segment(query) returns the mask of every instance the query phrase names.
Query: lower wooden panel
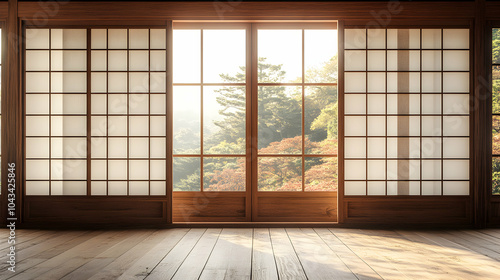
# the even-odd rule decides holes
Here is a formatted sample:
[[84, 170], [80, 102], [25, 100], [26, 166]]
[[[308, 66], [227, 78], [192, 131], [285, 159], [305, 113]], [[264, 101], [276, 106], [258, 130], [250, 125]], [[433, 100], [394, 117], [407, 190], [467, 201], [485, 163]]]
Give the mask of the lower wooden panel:
[[337, 222], [337, 194], [329, 192], [319, 193], [259, 193], [257, 196], [256, 206], [254, 220], [261, 222]]
[[167, 205], [167, 200], [163, 199], [131, 197], [50, 197], [27, 196], [24, 200], [24, 224], [50, 224], [73, 226], [99, 225], [116, 226], [155, 225], [167, 225], [168, 220]]
[[390, 224], [399, 225], [403, 224], [410, 225], [470, 225], [472, 222], [472, 210], [471, 199], [468, 197], [446, 197], [441, 196], [437, 197], [344, 197], [344, 223], [349, 224]]
[[241, 222], [248, 221], [246, 214], [246, 193], [227, 193], [205, 192], [191, 192], [187, 193], [175, 192], [173, 194], [172, 214], [173, 213], [172, 219], [174, 223], [177, 222]]

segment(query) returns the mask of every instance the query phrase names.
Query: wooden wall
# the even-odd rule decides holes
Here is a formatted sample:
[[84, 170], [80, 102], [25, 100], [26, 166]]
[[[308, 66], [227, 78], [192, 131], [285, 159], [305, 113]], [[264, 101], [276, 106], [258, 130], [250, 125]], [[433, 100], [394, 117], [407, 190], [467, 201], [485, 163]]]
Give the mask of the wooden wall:
[[[466, 197], [344, 197], [340, 188], [338, 200], [338, 221], [340, 225], [406, 224], [435, 226], [444, 224], [466, 226], [500, 225], [500, 198], [491, 196], [488, 190], [491, 178], [491, 156], [485, 147], [491, 146], [491, 119], [489, 115], [488, 90], [483, 82], [489, 71], [485, 61], [488, 50], [484, 35], [488, 30], [485, 24], [489, 21], [500, 21], [500, 3], [480, 1], [472, 2], [356, 2], [352, 1], [336, 2], [276, 2], [272, 3], [225, 1], [203, 2], [81, 2], [75, 1], [19, 2], [11, 0], [7, 2], [0, 2], [0, 21], [4, 22], [2, 46], [3, 51], [2, 116], [2, 174], [7, 174], [7, 162], [17, 162], [17, 218], [28, 226], [47, 222], [72, 224], [83, 223], [104, 225], [110, 222], [140, 226], [146, 224], [165, 224], [172, 216], [181, 220], [182, 213], [171, 211], [171, 204], [148, 198], [126, 200], [118, 198], [79, 198], [75, 197], [47, 198], [33, 197], [22, 200], [22, 155], [20, 147], [22, 142], [21, 126], [22, 116], [18, 103], [20, 99], [20, 45], [18, 39], [22, 25], [44, 25], [50, 23], [81, 25], [95, 25], [145, 23], [149, 21], [181, 20], [248, 21], [277, 20], [299, 21], [318, 20], [339, 20], [339, 28], [345, 25], [369, 27], [440, 26], [444, 23], [453, 26], [470, 26], [474, 34], [474, 99], [478, 106], [472, 116], [474, 149], [472, 153], [472, 168], [474, 172], [471, 195]], [[234, 199], [234, 212], [221, 214], [231, 218], [235, 222], [242, 221], [245, 202]], [[180, 209], [189, 210], [191, 198], [173, 195], [183, 205]], [[3, 222], [6, 217], [6, 195], [1, 202]], [[263, 205], [260, 215], [265, 216], [267, 211], [273, 211], [272, 207]], [[6, 176], [2, 176], [2, 193], [6, 194]], [[208, 207], [216, 211], [217, 200], [209, 201]], [[325, 221], [337, 221], [325, 210]], [[287, 212], [294, 201], [280, 208]], [[22, 205], [26, 206], [27, 212], [21, 213]], [[332, 206], [325, 205], [326, 209], [333, 210]], [[141, 221], [140, 216], [149, 218]], [[300, 221], [308, 221], [306, 216]], [[201, 218], [195, 221], [207, 221]]]

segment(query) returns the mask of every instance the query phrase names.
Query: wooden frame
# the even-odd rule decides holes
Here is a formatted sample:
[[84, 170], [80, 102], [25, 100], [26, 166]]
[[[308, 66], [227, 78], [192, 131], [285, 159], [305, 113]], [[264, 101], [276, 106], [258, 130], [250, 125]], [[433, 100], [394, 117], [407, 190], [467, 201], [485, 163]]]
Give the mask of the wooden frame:
[[[22, 37], [22, 24], [38, 19], [38, 23], [47, 24], [107, 26], [112, 25], [126, 25], [131, 22], [146, 25], [160, 22], [164, 23], [168, 19], [182, 21], [249, 21], [256, 22], [268, 20], [274, 21], [281, 20], [287, 21], [338, 20], [340, 38], [342, 38], [343, 25], [376, 26], [406, 27], [410, 26], [427, 27], [442, 27], [443, 22], [452, 22], [455, 26], [472, 27], [473, 39], [472, 50], [474, 65], [472, 70], [474, 93], [477, 110], [471, 113], [472, 131], [471, 167], [473, 171], [471, 200], [459, 200], [468, 212], [459, 219], [449, 220], [445, 217], [428, 217], [427, 225], [448, 222], [453, 225], [468, 226], [474, 225], [478, 227], [500, 225], [500, 220], [492, 217], [500, 212], [499, 202], [486, 191], [491, 183], [491, 152], [483, 147], [491, 147], [491, 116], [488, 112], [491, 107], [483, 96], [488, 96], [487, 91], [480, 79], [487, 80], [488, 72], [487, 57], [490, 51], [484, 41], [488, 33], [488, 28], [485, 24], [486, 20], [494, 22], [500, 20], [500, 4], [481, 0], [466, 2], [402, 2], [398, 4], [383, 2], [312, 2], [292, 3], [218, 2], [219, 6], [214, 6], [213, 2], [196, 3], [188, 2], [149, 3], [145, 5], [140, 2], [67, 2], [60, 6], [57, 13], [49, 13], [50, 9], [41, 2], [19, 2], [11, 0], [7, 2], [0, 2], [0, 20], [5, 20], [2, 44], [3, 53], [2, 114], [2, 129], [10, 133], [2, 133], [2, 174], [6, 174], [6, 162], [17, 162], [17, 178], [23, 173], [22, 158], [22, 137], [20, 125], [22, 118], [19, 103], [22, 72], [19, 55], [22, 46], [14, 39]], [[362, 224], [383, 223], [392, 217], [386, 206], [404, 202], [417, 206], [421, 203], [439, 202], [432, 198], [417, 201], [406, 198], [393, 197], [372, 201], [366, 204], [369, 216], [356, 214], [356, 219], [351, 219], [348, 212], [354, 210], [345, 205], [362, 205], [366, 198], [345, 198], [341, 194], [338, 198], [339, 204], [339, 224]], [[419, 225], [425, 224], [418, 217], [435, 212], [426, 210], [420, 213], [409, 211], [390, 221], [393, 225], [403, 221]], [[17, 216], [21, 223], [23, 199], [22, 186], [18, 185], [17, 200]], [[343, 57], [339, 56], [339, 92], [343, 90]], [[342, 135], [343, 123], [339, 122], [339, 151], [343, 150]], [[446, 198], [440, 197], [440, 201], [457, 202], [456, 198]], [[2, 193], [5, 193], [6, 179], [2, 176]], [[111, 204], [128, 202], [117, 197]], [[27, 219], [25, 225], [35, 225], [34, 219]], [[75, 219], [67, 219], [66, 224], [77, 224]], [[172, 185], [167, 184], [167, 196], [171, 194]], [[104, 221], [113, 221], [113, 216], [107, 216]], [[167, 122], [167, 132], [171, 130], [171, 123]], [[343, 153], [339, 152], [339, 161], [343, 161]], [[167, 161], [167, 169], [171, 171], [171, 162]], [[339, 184], [339, 192], [343, 194], [343, 185]], [[168, 83], [171, 87], [171, 76], [167, 74]], [[167, 146], [171, 147], [172, 143], [167, 136]], [[166, 208], [169, 214], [171, 205], [167, 202]], [[40, 226], [47, 218], [39, 218]], [[343, 166], [339, 165], [339, 173], [343, 173]], [[339, 53], [342, 53], [342, 41], [340, 43]], [[344, 102], [340, 93], [338, 102]], [[1, 207], [4, 219], [6, 209]], [[7, 200], [2, 195], [2, 205]], [[62, 220], [53, 223], [60, 224]], [[118, 212], [114, 217], [119, 217]]]

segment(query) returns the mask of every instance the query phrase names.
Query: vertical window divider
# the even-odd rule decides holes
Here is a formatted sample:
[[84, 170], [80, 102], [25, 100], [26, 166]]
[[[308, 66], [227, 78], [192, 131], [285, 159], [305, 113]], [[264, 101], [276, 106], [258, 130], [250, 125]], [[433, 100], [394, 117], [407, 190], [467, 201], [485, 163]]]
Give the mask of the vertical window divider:
[[365, 29], [365, 154], [365, 189], [365, 195], [369, 194], [368, 193], [368, 173], [369, 175], [368, 168], [369, 168], [368, 163], [369, 158], [368, 155], [368, 116], [368, 86], [369, 88], [368, 79], [368, 73], [369, 75], [368, 68], [368, 31], [371, 29]]
[[86, 54], [87, 62], [87, 67], [86, 71], [87, 79], [87, 91], [86, 98], [87, 104], [86, 108], [87, 132], [87, 159], [86, 157], [87, 163], [87, 192], [86, 196], [91, 196], [91, 162], [91, 148], [92, 144], [91, 131], [91, 89], [91, 29], [87, 27], [87, 56]]
[[49, 168], [48, 172], [49, 172], [48, 176], [49, 180], [49, 196], [52, 196], [52, 101], [52, 46], [52, 28], [49, 28], [49, 35], [48, 39], [49, 47], [48, 51], [49, 55], [49, 62], [48, 60], [49, 65], [48, 72], [49, 70], [48, 93], [49, 91], [48, 98], [48, 104], [49, 108], [48, 115], [49, 115], [48, 119], [49, 131], [48, 130], [49, 137], [48, 142], [49, 148], [49, 152], [48, 156], [49, 160]]
[[127, 83], [127, 87], [126, 85], [127, 91], [126, 95], [127, 97], [126, 101], [127, 107], [127, 117], [126, 115], [127, 123], [127, 139], [126, 144], [127, 160], [126, 158], [127, 164], [127, 183], [126, 181], [127, 187], [127, 196], [131, 195], [130, 194], [130, 138], [130, 58], [129, 60], [130, 54], [130, 29], [127, 28], [127, 37], [126, 35], [127, 43], [127, 49], [126, 54], [127, 52], [127, 77], [126, 79]]
[[106, 94], [106, 133], [105, 137], [106, 141], [106, 197], [109, 193], [109, 34], [108, 29], [104, 29], [106, 30]]
[[302, 178], [302, 192], [306, 191], [305, 190], [305, 135], [305, 64], [304, 66], [305, 60], [305, 31], [302, 27], [302, 70], [301, 68], [302, 74], [302, 84], [301, 88], [302, 98], [302, 114], [301, 118], [302, 134], [301, 165], [302, 170], [301, 174]]
[[440, 96], [441, 100], [441, 134], [441, 144], [441, 160], [440, 158], [441, 164], [441, 196], [445, 195], [444, 194], [444, 144], [443, 146], [444, 140], [444, 103], [443, 105], [444, 99], [444, 57], [443, 59], [444, 53], [444, 44], [443, 46], [444, 41], [443, 37], [444, 33], [443, 29], [441, 29], [441, 74], [440, 72], [441, 78], [441, 92]]
[[385, 32], [385, 92], [384, 96], [385, 100], [385, 129], [386, 134], [384, 138], [385, 141], [384, 146], [385, 144], [384, 150], [385, 148], [385, 180], [384, 184], [385, 186], [384, 191], [384, 195], [387, 196], [388, 191], [387, 193], [388, 165], [388, 138], [387, 134], [388, 128], [388, 104], [387, 106], [388, 100], [388, 93], [387, 95], [388, 88], [387, 83], [388, 85], [388, 77], [387, 73], [388, 69], [388, 47], [387, 45], [388, 41], [387, 37], [388, 33], [387, 34], [388, 29], [386, 27]]
[[200, 88], [200, 191], [204, 193], [204, 172], [203, 168], [204, 164], [204, 105], [204, 81], [203, 72], [204, 65], [203, 61], [204, 59], [203, 52], [204, 54], [203, 47], [204, 38], [203, 36], [204, 30], [202, 27], [200, 30]]
[[420, 93], [419, 100], [420, 98], [419, 107], [420, 107], [419, 111], [420, 121], [419, 119], [420, 130], [419, 128], [420, 134], [419, 132], [420, 149], [419, 153], [420, 159], [420, 163], [419, 167], [420, 177], [419, 175], [420, 180], [419, 185], [420, 183], [420, 195], [422, 195], [423, 173], [422, 167], [423, 165], [423, 159], [422, 161], [423, 156], [422, 149], [423, 151], [422, 144], [422, 124], [423, 114], [422, 107], [423, 109], [422, 102], [423, 101], [422, 94], [422, 88], [423, 84], [422, 79], [422, 64], [423, 66], [422, 59], [423, 58], [422, 51], [422, 28], [419, 29], [420, 41], [420, 48], [419, 52], [420, 56], [419, 64], [420, 62], [419, 73], [420, 86], [419, 87]]
[[148, 95], [147, 93], [148, 101], [148, 196], [151, 195], [151, 138], [151, 84], [151, 29], [148, 29]]

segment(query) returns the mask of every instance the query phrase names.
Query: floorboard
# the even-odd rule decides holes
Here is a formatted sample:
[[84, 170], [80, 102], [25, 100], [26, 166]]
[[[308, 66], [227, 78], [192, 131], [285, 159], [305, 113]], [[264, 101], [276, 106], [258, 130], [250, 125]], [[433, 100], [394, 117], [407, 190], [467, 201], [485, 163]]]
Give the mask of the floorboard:
[[[35, 279], [91, 279], [96, 280], [127, 279], [172, 279], [181, 280], [210, 279], [253, 279], [257, 280], [298, 279], [360, 279], [364, 280], [385, 279], [497, 279], [500, 274], [500, 229], [468, 230], [446, 230], [424, 231], [327, 228], [191, 228], [171, 229], [118, 230], [112, 231], [68, 231], [20, 230], [16, 232], [16, 272], [8, 271], [6, 254], [9, 250], [6, 237], [0, 244], [0, 279], [28, 280]], [[10, 233], [7, 229], [0, 229], [0, 234], [5, 237]]]

